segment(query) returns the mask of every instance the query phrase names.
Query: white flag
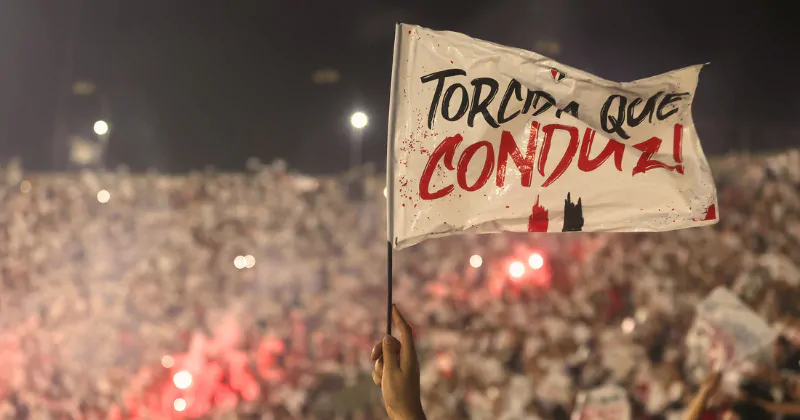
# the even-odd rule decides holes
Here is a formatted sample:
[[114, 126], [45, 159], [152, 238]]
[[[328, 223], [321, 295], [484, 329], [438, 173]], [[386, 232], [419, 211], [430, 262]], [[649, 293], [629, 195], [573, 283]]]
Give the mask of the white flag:
[[707, 338], [702, 344], [707, 354], [711, 367], [717, 369], [734, 365], [764, 349], [774, 340], [774, 334], [767, 322], [751, 309], [734, 294], [724, 287], [717, 287], [697, 306], [697, 325], [703, 336]]
[[404, 24], [398, 25], [393, 68], [388, 151], [389, 239], [397, 250], [430, 238], [463, 232], [664, 231], [716, 223], [718, 215], [716, 190], [692, 120], [691, 109], [701, 65], [627, 83], [610, 82], [535, 53], [477, 40], [458, 33], [436, 31]]

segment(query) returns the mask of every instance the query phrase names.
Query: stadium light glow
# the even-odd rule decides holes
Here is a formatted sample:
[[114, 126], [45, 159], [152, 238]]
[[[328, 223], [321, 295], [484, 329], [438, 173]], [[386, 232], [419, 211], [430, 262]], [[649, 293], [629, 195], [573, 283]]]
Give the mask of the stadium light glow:
[[256, 262], [255, 257], [251, 255], [247, 255], [243, 258], [245, 258], [245, 268], [252, 268], [255, 266]]
[[174, 366], [174, 359], [171, 355], [166, 355], [162, 357], [161, 362], [163, 367], [168, 369]]
[[184, 411], [187, 407], [187, 403], [183, 398], [179, 398], [174, 401], [173, 406], [175, 410], [175, 411], [180, 412]]
[[99, 120], [94, 123], [93, 129], [96, 135], [104, 135], [108, 133], [109, 129], [108, 123], [102, 120]]
[[543, 256], [539, 253], [534, 253], [529, 257], [528, 262], [530, 267], [535, 270], [538, 270], [542, 268], [544, 264], [544, 260]]
[[177, 388], [182, 389], [186, 389], [190, 387], [192, 383], [193, 379], [191, 374], [187, 371], [181, 371], [176, 373], [173, 377], [173, 382]]
[[247, 263], [247, 260], [245, 256], [238, 255], [234, 260], [234, 264], [235, 268], [240, 269], [240, 270], [246, 267]]
[[518, 261], [514, 261], [516, 262], [511, 263], [509, 267], [509, 273], [512, 277], [517, 278], [521, 277], [524, 274], [525, 270], [524, 264]]
[[362, 129], [367, 126], [368, 122], [368, 116], [364, 113], [359, 111], [352, 114], [350, 121], [352, 126], [357, 129]]
[[98, 202], [103, 203], [107, 203], [110, 199], [110, 193], [106, 190], [100, 190], [97, 194], [97, 198]]
[[478, 268], [482, 266], [482, 257], [479, 255], [472, 255], [469, 260], [470, 265], [474, 268]]

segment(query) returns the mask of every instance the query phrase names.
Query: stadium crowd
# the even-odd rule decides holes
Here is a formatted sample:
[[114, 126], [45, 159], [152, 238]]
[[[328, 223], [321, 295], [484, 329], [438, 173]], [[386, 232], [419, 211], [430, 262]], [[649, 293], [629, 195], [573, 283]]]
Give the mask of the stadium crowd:
[[[314, 178], [291, 173], [281, 164], [252, 165], [243, 173], [202, 172], [185, 175], [89, 171], [70, 174], [7, 174], [0, 190], [0, 419], [232, 418], [275, 419], [361, 419], [386, 418], [379, 391], [372, 383], [369, 352], [385, 328], [386, 264], [384, 178], [365, 167], [343, 176]], [[654, 234], [512, 234], [453, 237], [429, 241], [395, 254], [394, 300], [415, 328], [425, 410], [429, 419], [568, 419], [578, 391], [613, 382], [627, 389], [635, 419], [679, 419], [709, 369], [689, 333], [697, 305], [714, 287], [727, 285], [789, 341], [779, 362], [768, 348], [746, 369], [726, 374], [727, 391], [712, 399], [709, 411], [727, 408], [742, 384], [758, 379], [780, 384], [780, 399], [800, 398], [789, 374], [777, 379], [776, 372], [800, 369], [784, 360], [800, 337], [800, 149], [767, 156], [731, 155], [712, 161], [718, 189], [720, 222], [713, 227]], [[516, 260], [526, 263], [526, 274], [511, 278], [507, 267]]]

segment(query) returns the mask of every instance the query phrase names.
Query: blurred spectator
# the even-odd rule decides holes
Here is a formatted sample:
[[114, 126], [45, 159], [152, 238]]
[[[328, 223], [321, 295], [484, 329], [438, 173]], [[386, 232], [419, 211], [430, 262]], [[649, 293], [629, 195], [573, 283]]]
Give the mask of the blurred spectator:
[[796, 348], [784, 335], [780, 335], [776, 340], [774, 347], [774, 355], [776, 366], [779, 371], [791, 374], [800, 374], [800, 349]]

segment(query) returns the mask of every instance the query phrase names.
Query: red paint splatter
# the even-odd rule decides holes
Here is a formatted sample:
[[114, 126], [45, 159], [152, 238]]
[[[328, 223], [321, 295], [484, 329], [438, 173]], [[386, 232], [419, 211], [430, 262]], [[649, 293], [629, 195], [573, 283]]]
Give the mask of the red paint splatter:
[[716, 212], [716, 208], [715, 204], [712, 204], [706, 209], [705, 216], [701, 221], [703, 221], [716, 220], [717, 217]]
[[547, 232], [548, 228], [549, 219], [548, 210], [543, 207], [539, 205], [539, 198], [537, 195], [537, 200], [535, 205], [533, 206], [531, 215], [529, 218], [528, 232]]

